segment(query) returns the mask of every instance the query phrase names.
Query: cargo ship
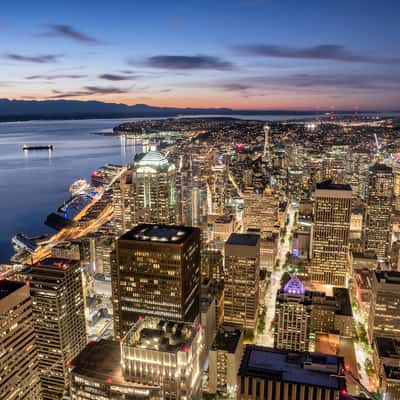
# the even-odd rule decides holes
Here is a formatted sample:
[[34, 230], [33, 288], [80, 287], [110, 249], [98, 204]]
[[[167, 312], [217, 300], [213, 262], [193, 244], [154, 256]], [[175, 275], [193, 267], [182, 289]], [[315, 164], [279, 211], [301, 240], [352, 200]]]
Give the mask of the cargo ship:
[[23, 148], [24, 152], [26, 150], [53, 150], [53, 145], [51, 144], [47, 144], [49, 145], [36, 145], [38, 146], [30, 145], [24, 145]]

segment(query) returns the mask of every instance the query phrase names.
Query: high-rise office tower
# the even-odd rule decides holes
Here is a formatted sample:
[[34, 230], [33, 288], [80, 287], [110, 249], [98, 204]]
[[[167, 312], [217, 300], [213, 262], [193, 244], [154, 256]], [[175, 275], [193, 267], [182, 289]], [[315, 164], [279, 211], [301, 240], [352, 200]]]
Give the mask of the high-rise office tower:
[[63, 393], [69, 382], [67, 363], [79, 354], [87, 343], [81, 270], [79, 262], [48, 258], [32, 266], [29, 274], [31, 295], [33, 300], [33, 316], [39, 360], [40, 376], [43, 400], [57, 400], [62, 398]]
[[333, 285], [343, 287], [347, 286], [349, 267], [349, 239], [351, 212], [352, 190], [349, 185], [334, 184], [330, 181], [326, 181], [316, 185], [315, 195], [314, 218], [314, 223], [312, 228], [311, 275], [312, 281], [319, 283]]
[[132, 176], [131, 171], [126, 171], [115, 182], [112, 187], [112, 201], [114, 209], [114, 216], [112, 222], [116, 233], [121, 234], [127, 231], [132, 228], [133, 224], [132, 219], [132, 205], [133, 201], [132, 190]]
[[393, 156], [393, 166], [394, 184], [393, 186], [394, 202], [396, 210], [400, 210], [400, 155], [398, 152], [397, 154]]
[[304, 286], [298, 277], [295, 274], [286, 284], [282, 289], [278, 291], [276, 298], [276, 327], [274, 337], [274, 348], [298, 351], [309, 351], [309, 340], [311, 324], [310, 323], [312, 308], [312, 298], [310, 293], [306, 292]]
[[393, 206], [393, 172], [391, 168], [383, 164], [377, 163], [370, 168], [368, 180], [368, 190], [364, 237], [364, 247], [365, 251], [374, 252], [379, 260], [385, 260], [388, 255], [390, 245], [391, 223], [391, 218]]
[[1, 328], [0, 333], [0, 398], [5, 400], [14, 399], [36, 400], [41, 399], [40, 392], [39, 373], [38, 362], [32, 318], [32, 302], [29, 291], [29, 286], [20, 282], [4, 280], [0, 280], [0, 324]]
[[322, 172], [324, 180], [331, 180], [336, 183], [344, 183], [345, 179], [345, 169], [344, 162], [334, 154], [330, 154], [326, 157], [325, 157], [322, 163]]
[[163, 154], [157, 151], [150, 151], [144, 155], [141, 159], [132, 166], [132, 201], [131, 208], [133, 224], [146, 223], [176, 224], [178, 216], [178, 207], [176, 195], [176, 170], [175, 165], [168, 160]]
[[290, 145], [287, 145], [285, 149], [285, 153], [286, 157], [287, 165], [290, 168], [301, 168], [303, 167], [304, 157], [304, 147], [302, 144], [296, 143], [290, 143]]
[[202, 280], [206, 281], [213, 280], [218, 283], [223, 282], [223, 258], [222, 251], [220, 250], [215, 242], [209, 242], [206, 247], [201, 250], [201, 272]]
[[[163, 394], [163, 399], [178, 400], [201, 399], [201, 360], [204, 349], [203, 331], [199, 323], [195, 324], [167, 321], [163, 319], [145, 317], [137, 321], [121, 342], [121, 355], [123, 374], [126, 380], [142, 385], [144, 389], [160, 389]], [[154, 397], [144, 397], [150, 399]]]
[[267, 188], [262, 194], [255, 193], [253, 188], [249, 187], [244, 190], [243, 228], [245, 232], [249, 230], [259, 230], [261, 235], [262, 239], [272, 236], [273, 232], [279, 232], [279, 223], [278, 219], [279, 205], [278, 199], [271, 189]]
[[239, 389], [238, 400], [258, 399], [273, 400], [282, 400], [339, 399], [340, 392], [346, 393], [346, 382], [340, 374], [344, 366], [344, 361], [342, 357], [318, 353], [300, 352], [296, 353], [288, 351], [253, 345], [247, 345], [238, 374]]
[[124, 377], [122, 368], [125, 362], [121, 357], [121, 343], [117, 341], [100, 339], [102, 340], [89, 343], [81, 353], [69, 364], [70, 374], [70, 400], [130, 400], [134, 399], [149, 400], [161, 400], [165, 399], [162, 390], [158, 387], [138, 384]]
[[209, 372], [208, 389], [210, 393], [216, 394], [217, 392], [235, 395], [237, 388], [237, 375], [243, 354], [243, 331], [236, 327], [224, 325], [218, 330], [209, 353]]
[[260, 239], [259, 235], [251, 234], [242, 234], [232, 233], [225, 245], [225, 260], [224, 283], [224, 319], [226, 323], [230, 323], [242, 326], [246, 329], [254, 330], [258, 314], [259, 298], [259, 282], [260, 260]]
[[361, 199], [365, 199], [366, 193], [368, 174], [368, 170], [370, 165], [371, 159], [370, 154], [367, 152], [355, 151], [357, 152], [349, 152], [346, 161], [346, 182], [352, 185], [353, 194], [361, 198]]
[[303, 184], [303, 179], [305, 175], [303, 169], [298, 167], [287, 168], [286, 191], [287, 195], [291, 200], [296, 201], [300, 201], [304, 196], [304, 190], [305, 188]]
[[211, 214], [216, 214], [220, 215], [224, 213], [224, 208], [228, 198], [227, 183], [228, 185], [228, 169], [226, 164], [222, 160], [215, 165], [212, 166], [210, 175], [207, 180], [208, 188], [207, 186], [208, 208], [209, 208], [208, 213]]
[[112, 266], [112, 279], [115, 333], [117, 337], [123, 337], [140, 316], [152, 316], [177, 321], [195, 321], [199, 314], [200, 288], [201, 275], [200, 266], [200, 230], [196, 228], [170, 225], [157, 225], [141, 224], [119, 238], [116, 247], [115, 259]]
[[277, 292], [276, 301], [276, 312], [275, 348], [299, 351], [308, 351], [309, 349], [311, 335], [319, 332], [323, 333], [338, 332], [339, 335], [346, 337], [352, 337], [353, 331], [353, 316], [350, 297], [348, 288], [333, 288], [332, 295], [328, 295], [323, 292], [306, 290], [303, 284], [297, 276], [293, 275], [291, 279]]
[[206, 215], [205, 211], [207, 206], [206, 202], [207, 193], [204, 175], [199, 175], [199, 168], [190, 156], [187, 160], [180, 163], [177, 173], [177, 191], [179, 199], [179, 212], [180, 224], [190, 226], [200, 227], [206, 220]]
[[400, 334], [400, 299], [399, 295], [400, 287], [400, 271], [379, 271], [377, 270], [373, 272], [372, 278], [371, 297], [369, 313], [368, 330], [369, 339], [372, 343], [374, 337], [381, 337], [398, 338]]

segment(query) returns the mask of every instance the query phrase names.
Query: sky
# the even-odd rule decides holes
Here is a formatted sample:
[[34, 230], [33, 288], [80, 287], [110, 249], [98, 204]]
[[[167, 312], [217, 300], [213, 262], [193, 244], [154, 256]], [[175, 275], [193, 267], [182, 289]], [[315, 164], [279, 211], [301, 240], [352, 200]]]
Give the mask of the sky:
[[400, 110], [400, 0], [213, 0], [146, 1], [140, 0], [82, 0], [56, 1], [6, 0], [1, 3], [0, 22], [0, 98], [35, 100], [61, 99], [92, 100], [130, 104], [142, 103], [160, 106], [201, 107], [228, 107], [236, 109], [305, 110]]

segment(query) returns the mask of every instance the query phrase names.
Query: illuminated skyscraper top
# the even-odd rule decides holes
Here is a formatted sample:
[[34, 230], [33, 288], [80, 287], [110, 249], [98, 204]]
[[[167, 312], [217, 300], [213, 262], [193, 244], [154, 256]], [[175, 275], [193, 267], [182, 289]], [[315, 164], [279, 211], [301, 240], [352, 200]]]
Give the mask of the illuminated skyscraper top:
[[175, 165], [169, 161], [165, 155], [158, 151], [153, 150], [145, 154], [141, 160], [136, 164], [136, 173], [156, 173], [160, 171], [166, 171], [168, 172], [175, 171]]
[[134, 224], [145, 223], [158, 223], [173, 224], [177, 222], [176, 180], [176, 169], [174, 164], [169, 161], [165, 155], [157, 151], [150, 151], [141, 158], [141, 160], [135, 163], [132, 168], [132, 195], [133, 199], [132, 210], [132, 219]]
[[297, 275], [293, 275], [289, 281], [284, 285], [283, 291], [288, 294], [304, 295], [305, 293], [305, 288], [303, 284]]

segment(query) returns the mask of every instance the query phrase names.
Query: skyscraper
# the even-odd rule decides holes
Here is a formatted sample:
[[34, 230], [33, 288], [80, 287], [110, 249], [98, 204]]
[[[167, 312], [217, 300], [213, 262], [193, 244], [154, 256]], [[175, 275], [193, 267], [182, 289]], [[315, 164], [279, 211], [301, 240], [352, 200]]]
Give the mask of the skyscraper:
[[200, 268], [200, 230], [196, 228], [170, 225], [157, 225], [141, 224], [119, 238], [117, 242], [115, 258], [112, 268], [112, 278], [115, 331], [117, 337], [123, 337], [140, 316], [153, 316], [175, 321], [195, 321], [199, 314], [200, 288], [201, 275]]
[[121, 345], [121, 355], [124, 377], [128, 380], [144, 386], [143, 388], [161, 389], [164, 399], [178, 400], [201, 399], [201, 355], [203, 351], [203, 331], [200, 324], [194, 324], [166, 321], [162, 319], [146, 317], [137, 321], [124, 338]]
[[333, 285], [342, 287], [347, 286], [349, 267], [349, 238], [351, 211], [352, 188], [348, 185], [334, 184], [330, 181], [325, 181], [316, 185], [315, 195], [314, 218], [314, 222], [312, 230], [312, 240], [311, 278], [314, 282]]
[[372, 276], [371, 299], [369, 312], [368, 331], [369, 338], [372, 343], [374, 337], [381, 337], [398, 338], [400, 334], [400, 299], [399, 295], [400, 287], [400, 271], [381, 271], [375, 270]]
[[32, 302], [29, 291], [29, 286], [20, 282], [4, 280], [0, 280], [0, 395], [0, 399], [14, 399], [37, 400], [41, 398], [40, 393], [39, 371], [32, 317]]
[[375, 253], [380, 260], [385, 260], [388, 255], [390, 245], [391, 223], [391, 218], [393, 206], [393, 173], [391, 168], [383, 164], [377, 163], [370, 168], [368, 180], [368, 190], [364, 238], [364, 247], [365, 251], [370, 251]]
[[232, 233], [225, 245], [225, 260], [224, 283], [224, 318], [225, 322], [242, 326], [246, 329], [253, 330], [255, 329], [258, 314], [259, 298], [259, 282], [260, 260], [260, 239], [259, 235], [251, 234], [242, 234]]
[[176, 224], [178, 216], [178, 206], [176, 196], [176, 167], [163, 154], [157, 151], [150, 151], [143, 156], [139, 161], [133, 164], [132, 169], [132, 196], [133, 200], [131, 204], [132, 220], [132, 224], [147, 223]]
[[308, 351], [312, 334], [336, 332], [340, 335], [346, 337], [351, 337], [353, 333], [353, 316], [349, 292], [347, 288], [333, 288], [331, 296], [323, 292], [306, 290], [303, 284], [297, 276], [293, 275], [291, 279], [277, 292], [275, 318], [276, 322], [275, 335], [275, 347], [281, 349], [300, 351]]
[[254, 399], [277, 400], [285, 400], [294, 399], [298, 400], [321, 399], [338, 399], [340, 392], [346, 392], [346, 382], [341, 375], [344, 362], [343, 358], [332, 355], [304, 352], [295, 353], [287, 351], [253, 345], [247, 345], [238, 374], [239, 392], [237, 399], [243, 400]]
[[298, 351], [309, 351], [309, 340], [311, 324], [310, 323], [312, 307], [312, 298], [310, 294], [306, 292], [304, 286], [298, 277], [295, 274], [286, 284], [282, 289], [278, 291], [276, 299], [276, 320], [275, 339], [274, 348]]
[[269, 187], [261, 194], [255, 193], [252, 187], [248, 187], [244, 192], [244, 199], [243, 222], [244, 231], [252, 230], [256, 229], [260, 231], [262, 239], [272, 236], [273, 232], [279, 232], [278, 211], [278, 199]]
[[132, 228], [133, 224], [132, 219], [132, 205], [133, 201], [132, 190], [132, 176], [131, 171], [126, 171], [115, 182], [112, 187], [112, 201], [114, 209], [114, 216], [112, 222], [116, 233], [121, 234]]
[[49, 258], [32, 266], [30, 273], [30, 288], [33, 301], [33, 316], [39, 359], [40, 376], [43, 400], [54, 400], [62, 398], [63, 393], [69, 382], [67, 363], [79, 354], [87, 343], [81, 271], [80, 262]]

